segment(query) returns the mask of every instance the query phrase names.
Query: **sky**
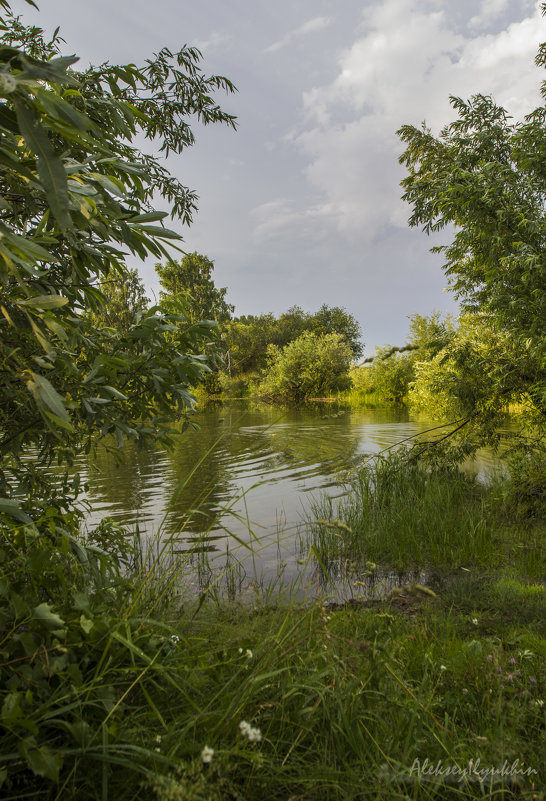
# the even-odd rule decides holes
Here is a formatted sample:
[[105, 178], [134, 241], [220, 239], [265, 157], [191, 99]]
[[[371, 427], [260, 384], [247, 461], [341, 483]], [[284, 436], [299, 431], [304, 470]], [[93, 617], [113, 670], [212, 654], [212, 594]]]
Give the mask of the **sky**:
[[[429, 253], [431, 245], [449, 242], [449, 230], [431, 240], [421, 230], [408, 228], [409, 207], [400, 198], [404, 171], [397, 161], [403, 149], [395, 131], [402, 125], [427, 123], [435, 134], [455, 116], [449, 104], [449, 95], [467, 98], [476, 93], [490, 94], [518, 120], [540, 103], [540, 82], [544, 77], [533, 63], [540, 42], [546, 39], [546, 22], [535, 0], [296, 0], [116, 0], [37, 0], [39, 13], [20, 0], [13, 0], [12, 7], [28, 24], [38, 24], [50, 33], [60, 24], [64, 54], [77, 53], [81, 67], [102, 62], [139, 64], [166, 45], [173, 51], [186, 44], [201, 48], [205, 73], [225, 75], [238, 87], [236, 95], [217, 95], [221, 105], [239, 119], [236, 133], [225, 126], [194, 126], [196, 145], [167, 161], [170, 171], [199, 194], [199, 212], [191, 228], [172, 224], [184, 237], [184, 250], [202, 252], [215, 262], [215, 285], [225, 287], [236, 314], [281, 313], [295, 304], [312, 313], [324, 304], [343, 306], [360, 322], [368, 355], [380, 344], [404, 344], [408, 333], [408, 314], [458, 310], [443, 273], [441, 255]], [[128, 262], [138, 269], [150, 295], [159, 290], [153, 262]]]

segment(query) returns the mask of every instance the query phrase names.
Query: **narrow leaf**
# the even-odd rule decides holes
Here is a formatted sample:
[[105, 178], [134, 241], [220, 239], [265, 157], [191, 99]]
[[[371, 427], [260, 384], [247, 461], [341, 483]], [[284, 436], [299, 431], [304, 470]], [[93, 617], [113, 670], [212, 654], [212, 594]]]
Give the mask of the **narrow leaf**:
[[21, 301], [16, 301], [17, 305], [43, 309], [44, 310], [52, 309], [61, 307], [68, 303], [68, 299], [59, 295], [55, 295], [40, 295]]
[[41, 375], [31, 372], [32, 380], [27, 383], [32, 392], [38, 405], [43, 405], [51, 412], [65, 422], [69, 422], [68, 413], [60, 396], [49, 381]]
[[50, 142], [46, 131], [40, 123], [32, 108], [19, 98], [15, 98], [14, 102], [20, 131], [26, 142], [37, 158], [37, 168], [39, 177], [47, 197], [51, 209], [61, 229], [65, 230], [71, 227], [71, 221], [68, 212], [68, 202], [67, 177], [62, 162], [56, 155]]

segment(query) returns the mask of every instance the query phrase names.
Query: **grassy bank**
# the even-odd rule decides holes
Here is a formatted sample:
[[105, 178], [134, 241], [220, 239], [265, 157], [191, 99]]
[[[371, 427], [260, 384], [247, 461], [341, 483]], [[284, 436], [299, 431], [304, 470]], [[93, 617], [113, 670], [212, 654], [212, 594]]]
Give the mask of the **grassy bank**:
[[401, 569], [434, 565], [449, 570], [464, 567], [486, 569], [510, 566], [533, 578], [545, 576], [543, 506], [531, 485], [515, 485], [516, 481], [499, 476], [486, 486], [455, 469], [431, 472], [418, 464], [407, 464], [402, 457], [394, 455], [386, 459], [373, 460], [361, 469], [346, 495], [337, 500], [327, 497], [315, 505], [309, 523], [307, 542], [315, 547], [325, 563], [333, 559], [353, 559], [394, 566]]
[[[176, 597], [184, 565], [139, 564], [125, 547], [125, 569], [103, 550], [50, 549], [24, 525], [16, 525], [1, 549], [2, 623], [0, 773], [3, 799], [142, 799], [216, 801], [227, 799], [383, 799], [544, 798], [546, 609], [546, 592], [542, 582], [544, 521], [536, 505], [514, 504], [508, 481], [486, 490], [451, 472], [433, 474], [406, 467], [394, 456], [373, 474], [365, 470], [339, 507], [323, 508], [308, 533], [319, 565], [342, 559], [403, 567], [437, 565], [441, 579], [434, 586], [404, 586], [382, 601], [335, 605], [324, 597], [303, 603], [254, 604], [218, 604], [206, 593], [188, 602]], [[120, 551], [120, 530], [102, 531], [102, 546], [113, 536]]]

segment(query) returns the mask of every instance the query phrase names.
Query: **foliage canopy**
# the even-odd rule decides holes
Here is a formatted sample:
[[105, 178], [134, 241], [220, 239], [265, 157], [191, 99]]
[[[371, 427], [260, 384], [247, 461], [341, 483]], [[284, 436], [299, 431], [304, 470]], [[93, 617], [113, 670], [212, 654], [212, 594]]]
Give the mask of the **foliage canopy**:
[[[146, 309], [126, 331], [96, 325], [92, 313], [99, 313], [107, 299], [99, 286], [128, 280], [125, 256], [168, 258], [167, 244], [179, 242], [181, 236], [163, 225], [166, 213], [153, 210], [152, 198], [160, 196], [171, 205], [172, 217], [189, 222], [195, 209], [195, 193], [171, 177], [160, 158], [140, 152], [133, 140], [142, 135], [165, 154], [179, 153], [194, 141], [189, 118], [235, 126], [234, 118], [220, 108], [212, 96], [216, 90], [235, 91], [229, 79], [202, 74], [198, 49], [185, 47], [175, 54], [165, 48], [141, 67], [105, 64], [79, 73], [73, 69], [78, 58], [60, 56], [58, 34], [46, 43], [39, 29], [26, 30], [17, 18], [6, 15], [0, 51], [0, 312], [0, 410], [0, 456], [8, 461], [27, 445], [37, 445], [43, 458], [51, 458], [56, 449], [60, 457], [97, 434], [113, 433], [121, 444], [126, 436], [141, 440], [165, 434], [172, 411], [186, 412], [193, 404], [189, 389], [207, 368], [202, 352], [213, 324], [189, 320], [185, 305]], [[2, 467], [3, 494], [10, 493], [4, 460]]]
[[[473, 429], [489, 440], [494, 439], [499, 416], [510, 402], [520, 403], [529, 411], [529, 417], [543, 432], [546, 413], [546, 191], [546, 171], [544, 167], [546, 106], [535, 109], [521, 122], [513, 122], [507, 111], [487, 96], [477, 94], [468, 101], [453, 96], [450, 101], [458, 116], [435, 137], [428, 128], [404, 125], [398, 133], [407, 147], [400, 159], [409, 172], [403, 182], [404, 198], [413, 208], [410, 225], [421, 226], [427, 234], [454, 225], [452, 243], [432, 249], [444, 253], [446, 275], [464, 310], [473, 315], [472, 334], [482, 340], [485, 347], [473, 347], [467, 336], [469, 325], [465, 324], [465, 333], [444, 355], [451, 354], [452, 364], [460, 373], [474, 376], [479, 386], [488, 386], [486, 395], [478, 392], [473, 403], [468, 393], [464, 408]], [[538, 66], [546, 67], [546, 45], [541, 45], [536, 61]], [[498, 346], [503, 340], [507, 346], [501, 354]], [[542, 96], [546, 102], [546, 83], [542, 84]]]
[[274, 345], [270, 345], [268, 351], [268, 371], [259, 389], [263, 395], [284, 403], [300, 403], [311, 398], [346, 389], [351, 385], [348, 374], [351, 362], [351, 350], [344, 338], [338, 334], [316, 334], [306, 330], [302, 335], [281, 349]]
[[180, 261], [170, 260], [164, 264], [159, 263], [155, 266], [163, 289], [160, 296], [162, 301], [166, 302], [180, 298], [188, 303], [188, 317], [193, 323], [202, 320], [214, 320], [218, 322], [224, 322], [230, 319], [235, 307], [227, 303], [225, 299], [227, 288], [217, 288], [212, 277], [214, 263], [204, 255], [194, 252], [185, 254]]

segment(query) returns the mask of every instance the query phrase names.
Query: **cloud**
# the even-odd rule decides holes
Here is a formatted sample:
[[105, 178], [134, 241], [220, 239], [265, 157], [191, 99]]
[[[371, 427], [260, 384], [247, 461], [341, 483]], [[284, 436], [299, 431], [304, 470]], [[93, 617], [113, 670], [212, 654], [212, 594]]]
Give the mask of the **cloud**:
[[468, 28], [472, 30], [479, 30], [487, 27], [496, 20], [507, 10], [509, 0], [482, 0], [478, 14], [470, 19], [468, 23]]
[[[540, 75], [534, 66], [534, 57], [542, 36], [540, 10], [535, 8], [525, 18], [513, 23], [497, 34], [465, 34], [451, 25], [444, 4], [439, 0], [387, 0], [367, 7], [355, 40], [340, 56], [337, 73], [329, 83], [314, 88], [303, 95], [303, 122], [299, 131], [289, 138], [306, 158], [305, 175], [314, 191], [309, 208], [324, 210], [319, 226], [330, 225], [345, 236], [357, 237], [365, 244], [380, 240], [392, 228], [405, 227], [410, 208], [401, 202], [399, 182], [403, 174], [397, 158], [403, 148], [395, 132], [404, 123], [419, 125], [425, 119], [435, 132], [456, 116], [449, 104], [449, 95], [468, 97], [475, 93], [491, 94], [518, 119], [540, 103]], [[293, 214], [305, 219], [307, 225], [318, 216], [295, 208]], [[277, 217], [277, 232], [284, 225], [291, 226], [293, 215], [288, 219]]]
[[263, 203], [251, 210], [250, 215], [254, 222], [253, 234], [256, 241], [263, 244], [284, 237], [295, 238], [304, 240], [308, 236], [314, 232], [315, 222], [331, 217], [333, 210], [324, 205], [317, 205], [299, 209], [291, 198], [282, 197]]
[[288, 45], [293, 40], [314, 32], [321, 30], [329, 26], [332, 22], [331, 18], [319, 16], [311, 19], [297, 28], [289, 32], [279, 40], [266, 48], [264, 53], [272, 53], [277, 51]]
[[219, 47], [227, 43], [232, 39], [231, 35], [224, 33], [220, 33], [214, 30], [207, 39], [194, 41], [194, 46], [204, 53], [211, 50]]

